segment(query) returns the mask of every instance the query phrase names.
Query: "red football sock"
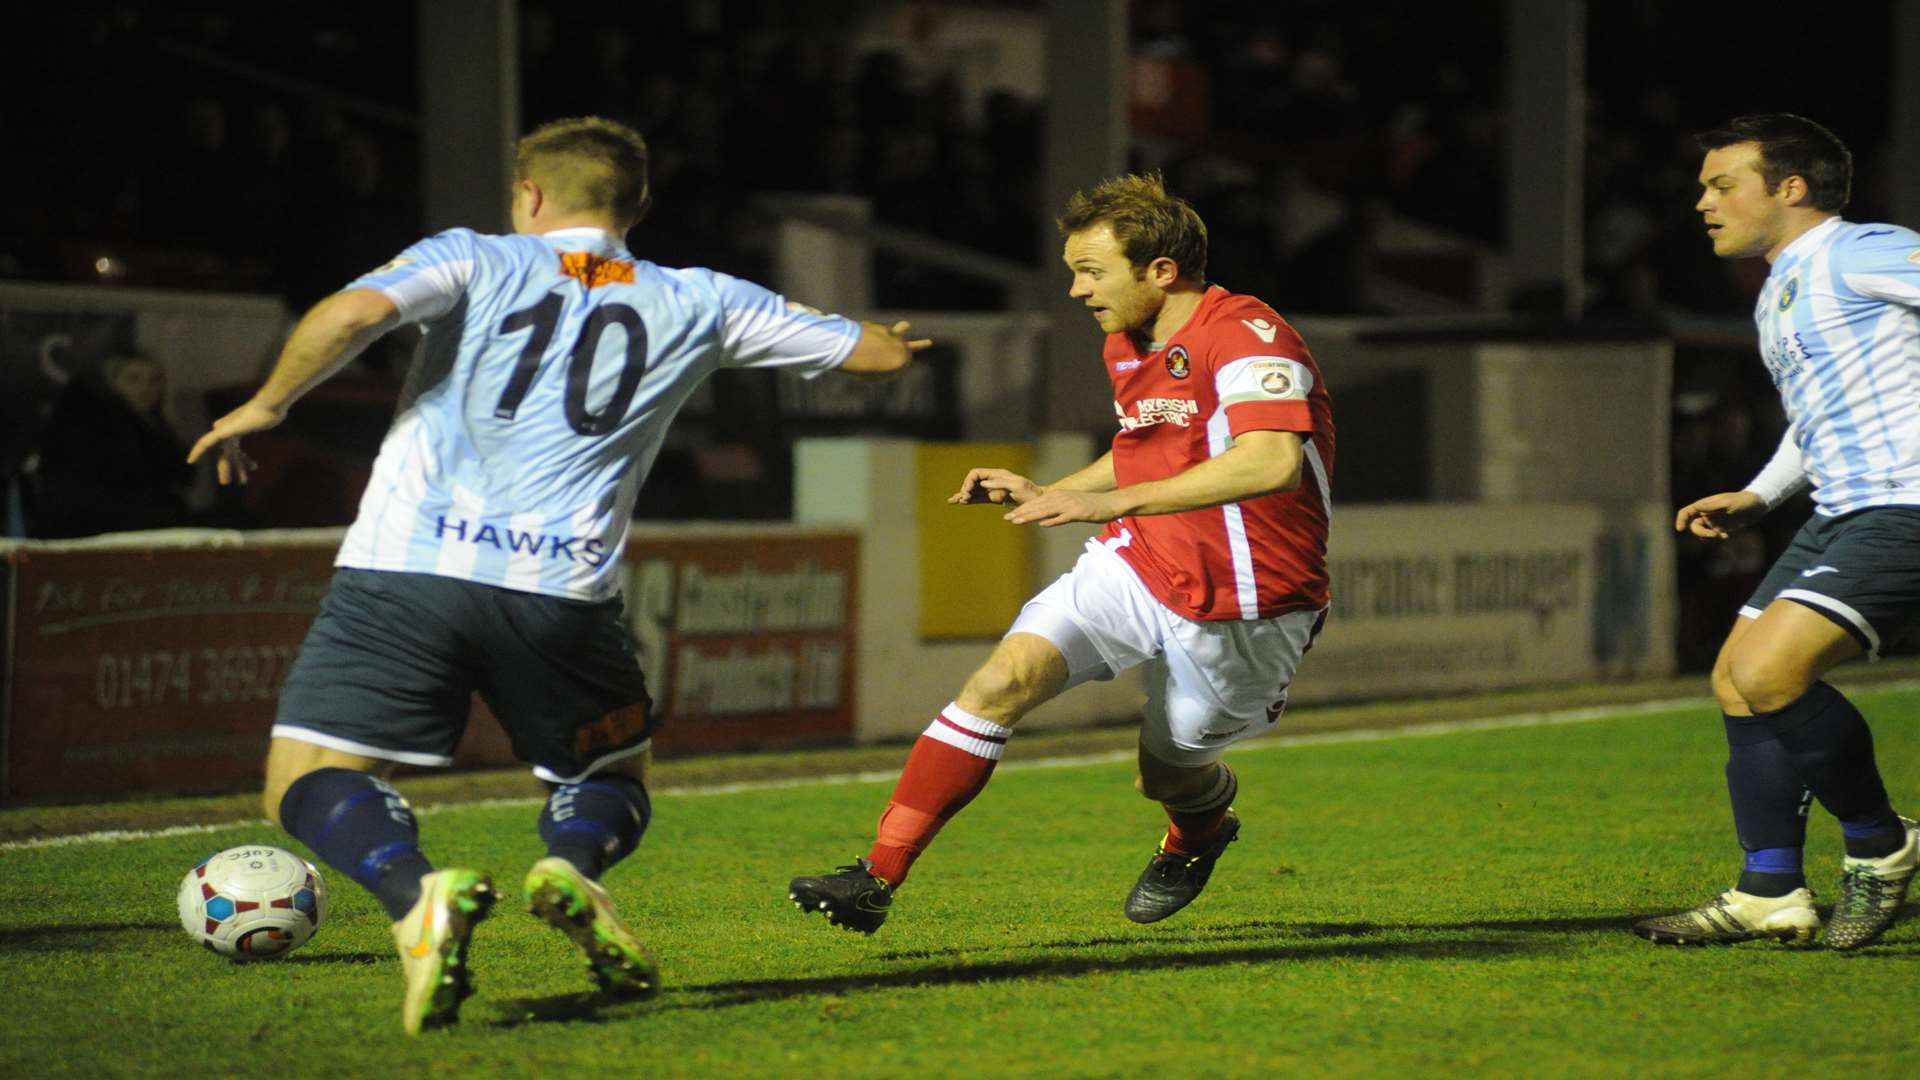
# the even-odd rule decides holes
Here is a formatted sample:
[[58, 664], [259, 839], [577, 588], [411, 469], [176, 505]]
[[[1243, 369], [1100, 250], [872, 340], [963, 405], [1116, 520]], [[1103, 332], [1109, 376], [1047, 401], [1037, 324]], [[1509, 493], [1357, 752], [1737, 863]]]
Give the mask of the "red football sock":
[[1237, 791], [1237, 778], [1226, 765], [1218, 764], [1219, 774], [1207, 792], [1193, 799], [1179, 803], [1162, 803], [1170, 819], [1164, 847], [1170, 854], [1195, 855], [1204, 851], [1216, 838]]
[[896, 887], [903, 883], [910, 868], [948, 819], [961, 810], [984, 788], [1002, 752], [1011, 729], [949, 705], [916, 741], [890, 800], [879, 821], [878, 836], [868, 856], [875, 874]]

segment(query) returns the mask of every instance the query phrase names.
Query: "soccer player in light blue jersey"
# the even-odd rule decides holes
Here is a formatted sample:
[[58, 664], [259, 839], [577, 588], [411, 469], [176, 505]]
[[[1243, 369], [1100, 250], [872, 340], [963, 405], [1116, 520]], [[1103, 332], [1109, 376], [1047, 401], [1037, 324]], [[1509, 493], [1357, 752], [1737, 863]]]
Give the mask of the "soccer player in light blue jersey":
[[604, 994], [637, 999], [658, 989], [655, 961], [620, 921], [599, 877], [636, 847], [651, 817], [645, 776], [655, 716], [620, 608], [618, 567], [636, 496], [676, 411], [711, 372], [728, 367], [790, 368], [810, 378], [828, 370], [878, 378], [899, 370], [930, 341], [906, 339], [907, 330], [820, 314], [747, 282], [705, 269], [667, 269], [634, 257], [622, 240], [649, 205], [646, 144], [633, 130], [589, 117], [546, 124], [518, 143], [512, 195], [514, 236], [489, 236], [457, 228], [423, 240], [319, 304], [300, 321], [261, 390], [197, 441], [190, 462], [218, 448], [221, 482], [244, 482], [250, 465], [237, 440], [279, 424], [295, 401], [396, 325], [419, 324], [425, 332], [421, 355], [336, 564], [339, 569], [281, 693], [263, 797], [267, 814], [334, 867], [374, 893], [392, 917], [406, 982], [404, 1031], [451, 1024], [469, 991], [468, 938], [493, 901], [491, 880], [477, 869], [434, 869], [422, 853], [410, 806], [384, 779], [397, 764], [448, 765], [477, 691], [551, 792], [538, 824], [548, 854], [531, 868], [524, 886], [532, 911], [577, 943]]
[[1873, 659], [1920, 614], [1920, 234], [1895, 225], [1850, 223], [1839, 216], [1851, 189], [1851, 155], [1833, 133], [1802, 117], [1780, 114], [1741, 117], [1697, 139], [1705, 152], [1698, 205], [1716, 254], [1726, 258], [1765, 257], [1772, 267], [1755, 309], [1761, 355], [1780, 393], [1790, 423], [1774, 458], [1744, 490], [1699, 498], [1677, 512], [1676, 529], [1722, 540], [1810, 484], [1816, 510], [1743, 608], [1715, 663], [1710, 681], [1724, 714], [1729, 750], [1726, 774], [1744, 867], [1736, 886], [1696, 909], [1639, 922], [1634, 931], [1659, 944], [1725, 943], [1760, 938], [1811, 943], [1821, 924], [1801, 866], [1808, 800], [1815, 799], [1842, 824], [1845, 850], [1838, 898], [1822, 939], [1832, 949], [1853, 949], [1873, 941], [1892, 923], [1920, 862], [1920, 825], [1896, 814], [1875, 763], [1871, 732], [1855, 705], [1821, 678], [1833, 667], [1864, 654]]

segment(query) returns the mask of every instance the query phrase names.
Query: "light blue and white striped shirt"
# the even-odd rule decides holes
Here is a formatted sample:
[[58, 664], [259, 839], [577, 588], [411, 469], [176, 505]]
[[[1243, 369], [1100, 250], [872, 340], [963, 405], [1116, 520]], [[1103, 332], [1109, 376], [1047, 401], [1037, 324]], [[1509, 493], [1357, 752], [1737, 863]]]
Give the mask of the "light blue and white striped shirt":
[[1835, 217], [1795, 239], [1776, 257], [1755, 309], [1761, 355], [1782, 398], [1789, 426], [1774, 460], [1749, 487], [1774, 504], [1798, 487], [1801, 476], [1812, 484], [1818, 513], [1832, 517], [1873, 506], [1920, 505], [1920, 233], [1894, 225], [1850, 223]]
[[356, 518], [335, 561], [341, 567], [430, 573], [551, 596], [596, 600], [618, 593], [617, 570], [635, 499], [675, 413], [710, 373], [726, 367], [793, 367], [810, 376], [840, 366], [860, 336], [858, 323], [791, 304], [765, 288], [708, 269], [666, 269], [637, 259], [612, 235], [597, 229], [568, 229], [537, 236], [491, 236], [457, 228], [419, 242], [348, 287], [375, 287], [398, 305], [403, 322], [424, 324], [426, 334], [402, 411], [385, 437]]

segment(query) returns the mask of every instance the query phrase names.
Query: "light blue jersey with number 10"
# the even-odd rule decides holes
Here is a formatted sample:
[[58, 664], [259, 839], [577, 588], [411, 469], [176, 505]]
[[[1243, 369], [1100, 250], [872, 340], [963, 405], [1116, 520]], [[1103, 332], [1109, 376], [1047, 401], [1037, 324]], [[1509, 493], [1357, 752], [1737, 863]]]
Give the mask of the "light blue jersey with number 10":
[[617, 567], [637, 494], [676, 412], [709, 373], [727, 367], [793, 367], [810, 376], [840, 366], [860, 336], [858, 323], [788, 303], [765, 288], [706, 269], [667, 269], [636, 259], [613, 235], [597, 229], [568, 229], [537, 236], [491, 236], [457, 228], [424, 240], [348, 287], [376, 288], [398, 305], [403, 322], [423, 324], [426, 336], [411, 384], [421, 387], [386, 434], [358, 512], [335, 562], [341, 567], [428, 573], [558, 597], [598, 600], [618, 593]]

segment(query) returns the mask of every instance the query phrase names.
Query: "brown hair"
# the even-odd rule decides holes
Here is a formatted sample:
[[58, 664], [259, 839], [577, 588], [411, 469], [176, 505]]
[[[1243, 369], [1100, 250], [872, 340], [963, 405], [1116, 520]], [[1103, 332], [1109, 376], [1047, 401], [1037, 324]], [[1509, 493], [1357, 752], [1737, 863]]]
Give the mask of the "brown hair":
[[1853, 168], [1852, 155], [1843, 142], [1828, 129], [1805, 117], [1782, 113], [1736, 117], [1723, 126], [1694, 136], [1698, 146], [1710, 152], [1746, 142], [1757, 144], [1760, 160], [1759, 171], [1769, 193], [1773, 193], [1789, 176], [1801, 176], [1808, 187], [1808, 202], [1816, 210], [1838, 213], [1849, 202]]
[[1200, 283], [1205, 280], [1208, 241], [1205, 224], [1189, 202], [1167, 192], [1159, 172], [1111, 178], [1073, 195], [1056, 223], [1062, 235], [1071, 235], [1104, 223], [1109, 226], [1127, 259], [1137, 270], [1163, 256], [1174, 261], [1182, 278]]
[[603, 211], [630, 228], [644, 215], [650, 202], [647, 147], [641, 135], [628, 126], [598, 116], [549, 121], [521, 139], [516, 146], [514, 174], [516, 180], [533, 180], [557, 206], [571, 212]]

